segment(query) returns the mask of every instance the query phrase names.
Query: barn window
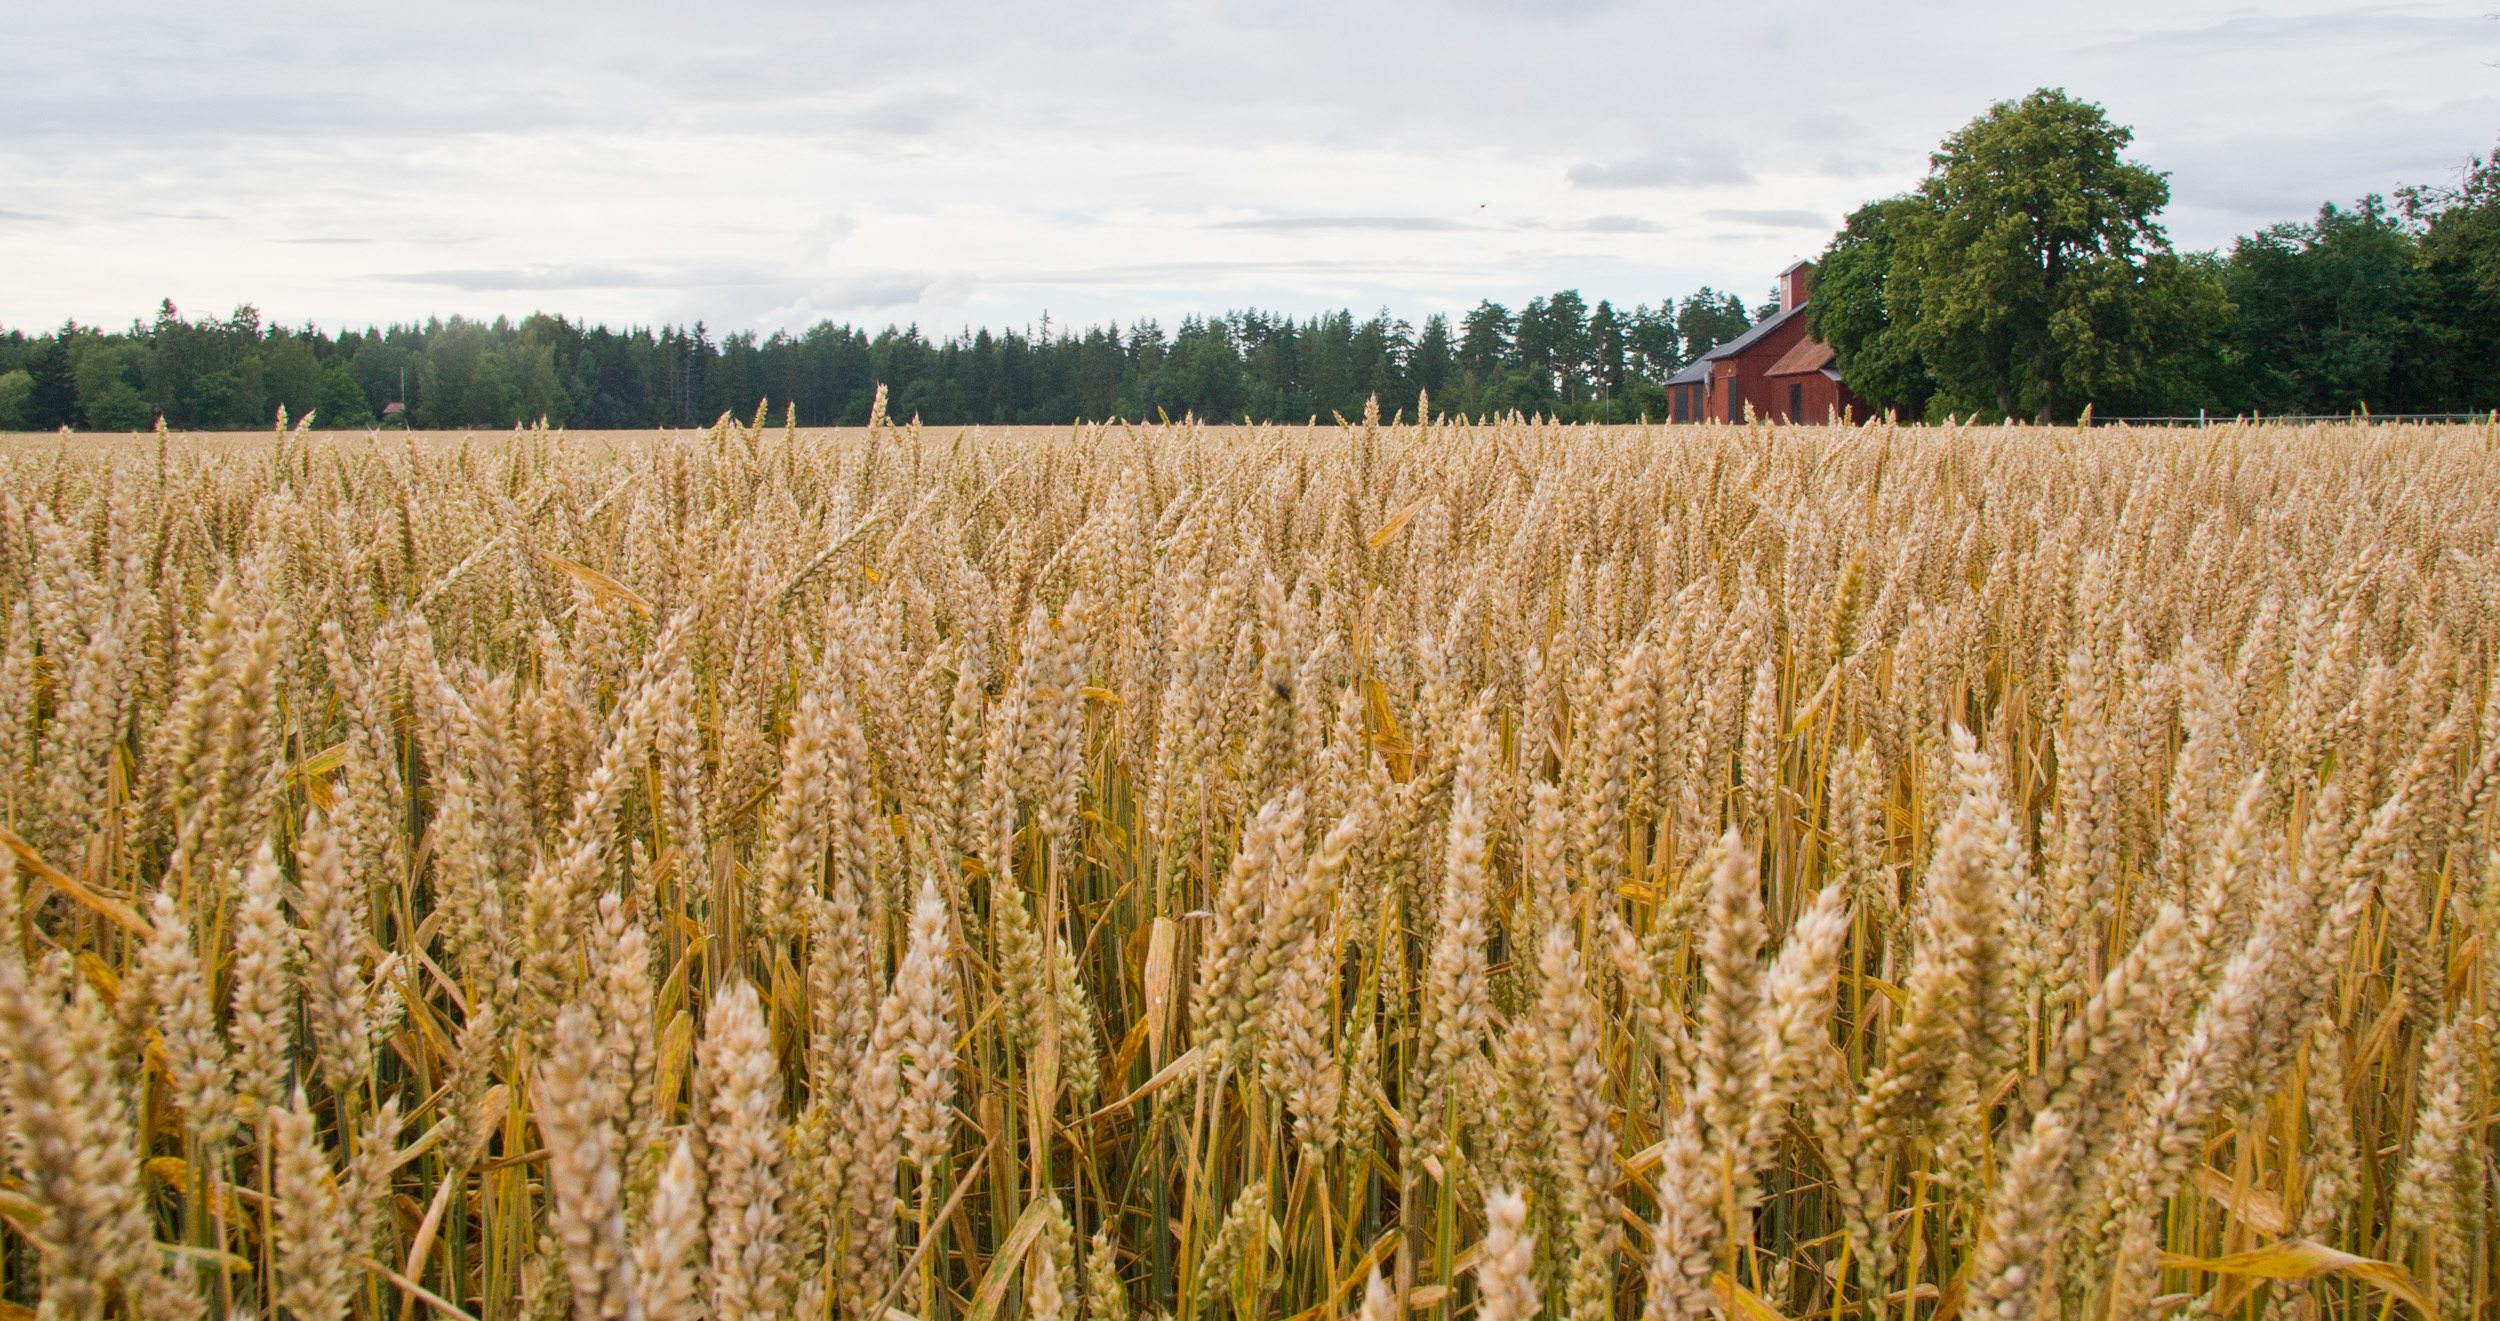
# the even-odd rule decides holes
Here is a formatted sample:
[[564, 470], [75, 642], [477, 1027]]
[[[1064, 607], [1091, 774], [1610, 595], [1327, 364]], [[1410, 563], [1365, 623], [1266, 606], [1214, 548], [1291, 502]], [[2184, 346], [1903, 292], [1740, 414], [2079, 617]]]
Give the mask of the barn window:
[[1789, 392], [1789, 419], [1793, 422], [1799, 420], [1802, 413], [1802, 383], [1792, 383]]

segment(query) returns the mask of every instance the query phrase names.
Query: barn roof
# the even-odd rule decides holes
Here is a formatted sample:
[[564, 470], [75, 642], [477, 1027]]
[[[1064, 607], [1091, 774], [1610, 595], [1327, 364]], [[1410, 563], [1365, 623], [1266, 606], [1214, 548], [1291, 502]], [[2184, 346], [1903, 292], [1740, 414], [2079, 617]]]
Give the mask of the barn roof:
[[1804, 312], [1806, 305], [1800, 304], [1763, 320], [1736, 337], [1712, 348], [1670, 377], [1667, 384], [1683, 384], [1707, 380], [1709, 363], [1740, 354], [1764, 337]]
[[1821, 370], [1830, 365], [1835, 356], [1833, 349], [1826, 343], [1810, 338], [1801, 340], [1765, 371], [1765, 376], [1782, 376], [1807, 374]]
[[1767, 335], [1805, 313], [1805, 304], [1800, 304], [1763, 320], [1735, 338], [1715, 347], [1704, 354], [1701, 361], [1712, 361], [1740, 354]]

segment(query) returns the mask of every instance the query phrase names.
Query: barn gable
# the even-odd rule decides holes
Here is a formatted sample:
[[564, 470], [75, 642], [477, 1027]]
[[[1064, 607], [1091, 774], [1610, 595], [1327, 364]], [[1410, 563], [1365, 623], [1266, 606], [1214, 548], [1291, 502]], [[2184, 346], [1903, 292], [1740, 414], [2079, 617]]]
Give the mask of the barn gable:
[[1668, 379], [1671, 421], [1744, 421], [1748, 404], [1758, 420], [1817, 423], [1864, 413], [1865, 403], [1848, 390], [1831, 347], [1811, 337], [1805, 313], [1812, 265], [1801, 261], [1780, 274], [1782, 309], [1728, 342], [1715, 347]]

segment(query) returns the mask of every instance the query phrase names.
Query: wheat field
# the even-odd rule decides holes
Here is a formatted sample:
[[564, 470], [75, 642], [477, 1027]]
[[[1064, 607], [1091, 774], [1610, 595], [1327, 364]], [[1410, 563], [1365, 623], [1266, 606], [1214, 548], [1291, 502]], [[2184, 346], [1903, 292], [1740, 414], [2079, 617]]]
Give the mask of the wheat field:
[[2494, 1010], [2500, 1008], [2500, 427], [1559, 427], [1530, 420], [1274, 428], [1082, 427], [1047, 435], [801, 434], [758, 417], [697, 434], [594, 443], [536, 429], [446, 446], [279, 431], [256, 451], [169, 438], [0, 454], [0, 1071], [8, 1140], [0, 1200], [0, 1294], [9, 1316], [414, 1321], [1432, 1320], [2495, 1317]]

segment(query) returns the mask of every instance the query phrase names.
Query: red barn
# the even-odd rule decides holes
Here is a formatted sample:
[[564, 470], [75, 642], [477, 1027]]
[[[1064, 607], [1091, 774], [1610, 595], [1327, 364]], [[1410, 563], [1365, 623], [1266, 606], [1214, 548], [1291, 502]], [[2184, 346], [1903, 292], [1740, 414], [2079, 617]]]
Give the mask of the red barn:
[[1735, 338], [1712, 349], [1668, 379], [1671, 421], [1721, 420], [1743, 422], [1749, 403], [1756, 418], [1782, 422], [1818, 423], [1870, 413], [1864, 401], [1848, 390], [1829, 346], [1810, 337], [1805, 312], [1813, 266], [1802, 260], [1780, 273], [1780, 310]]

